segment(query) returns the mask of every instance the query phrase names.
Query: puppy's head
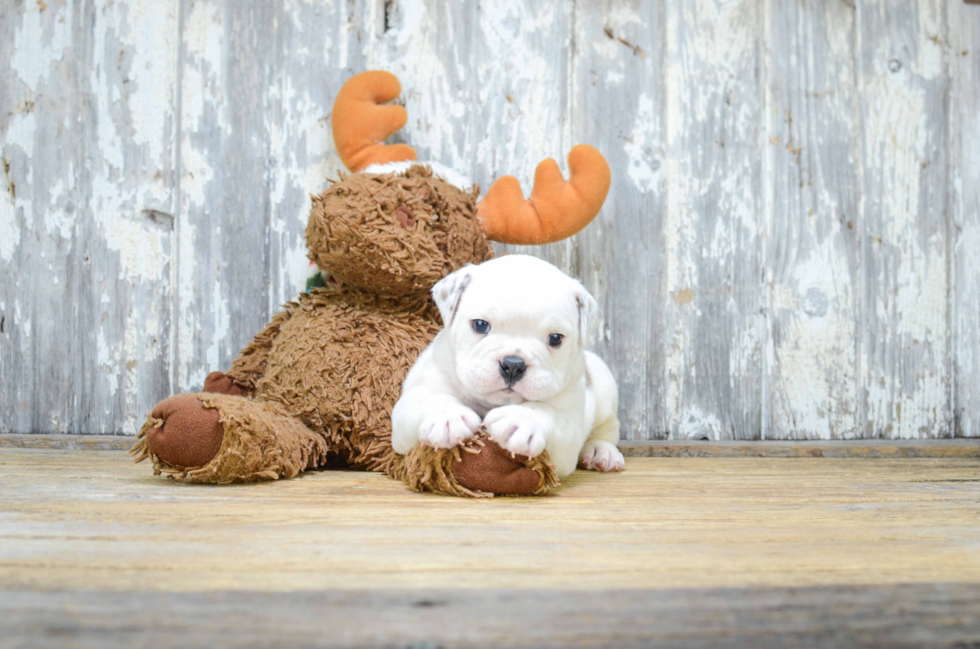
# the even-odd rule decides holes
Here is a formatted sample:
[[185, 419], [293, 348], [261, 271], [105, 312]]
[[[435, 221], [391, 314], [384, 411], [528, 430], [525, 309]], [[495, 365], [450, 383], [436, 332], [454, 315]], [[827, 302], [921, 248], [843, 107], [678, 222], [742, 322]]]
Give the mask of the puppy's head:
[[494, 406], [550, 399], [579, 379], [584, 371], [584, 351], [599, 321], [598, 307], [593, 297], [578, 283], [547, 262], [526, 255], [507, 255], [476, 266], [469, 265], [447, 276], [434, 286], [433, 295], [440, 310], [454, 356], [455, 372], [459, 381], [473, 398]]

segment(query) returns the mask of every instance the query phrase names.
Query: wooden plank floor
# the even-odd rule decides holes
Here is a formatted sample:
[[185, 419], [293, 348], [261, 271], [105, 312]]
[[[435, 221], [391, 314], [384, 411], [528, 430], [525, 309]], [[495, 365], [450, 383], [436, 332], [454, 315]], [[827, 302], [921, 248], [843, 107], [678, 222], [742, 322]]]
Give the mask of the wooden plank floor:
[[[169, 637], [177, 644], [229, 623], [222, 615], [238, 616], [286, 641], [290, 632], [274, 623], [280, 606], [293, 612], [331, 605], [333, 618], [363, 625], [372, 612], [437, 608], [404, 618], [416, 626], [383, 633], [367, 620], [368, 637], [350, 628], [343, 645], [399, 643], [436, 615], [462, 621], [473, 604], [491, 618], [514, 613], [494, 637], [477, 632], [484, 626], [441, 624], [415, 639], [440, 643], [548, 644], [546, 617], [563, 632], [561, 644], [589, 638], [588, 629], [618, 628], [607, 640], [675, 642], [734, 639], [758, 644], [793, 637], [811, 646], [842, 640], [920, 639], [922, 644], [980, 640], [980, 458], [887, 459], [630, 458], [622, 475], [577, 472], [556, 495], [544, 498], [477, 501], [416, 494], [383, 476], [350, 472], [318, 472], [285, 482], [223, 487], [180, 485], [155, 476], [119, 451], [0, 447], [0, 646], [35, 645], [54, 629], [73, 624], [79, 640], [95, 644], [154, 627], [153, 610], [182, 612], [183, 633]], [[835, 616], [850, 601], [847, 617], [863, 609], [865, 622], [850, 635]], [[101, 605], [143, 621], [125, 626], [117, 615], [94, 615]], [[903, 624], [923, 619], [920, 637], [899, 632]], [[609, 610], [589, 628], [581, 612]], [[710, 611], [710, 624], [697, 613], [699, 605]], [[314, 632], [310, 625], [292, 625], [293, 631]]]

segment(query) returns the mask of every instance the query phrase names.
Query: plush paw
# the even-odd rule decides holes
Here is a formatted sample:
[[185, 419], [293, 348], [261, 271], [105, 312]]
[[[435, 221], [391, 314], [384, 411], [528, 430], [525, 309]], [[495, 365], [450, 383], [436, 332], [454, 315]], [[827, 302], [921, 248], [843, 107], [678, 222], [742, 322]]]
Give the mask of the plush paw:
[[614, 472], [623, 470], [625, 466], [624, 457], [617, 447], [610, 442], [602, 441], [588, 441], [581, 452], [579, 462], [581, 467], [590, 470], [605, 472]]
[[510, 405], [496, 408], [490, 411], [484, 419], [483, 425], [490, 439], [512, 454], [526, 456], [533, 459], [545, 449], [547, 439], [548, 427], [543, 416], [531, 409], [520, 405]]
[[460, 404], [453, 404], [437, 409], [425, 418], [419, 428], [419, 440], [421, 444], [437, 449], [450, 449], [471, 438], [481, 426], [481, 419], [473, 410]]
[[527, 495], [535, 493], [542, 485], [542, 475], [524, 465], [526, 458], [513, 456], [491, 440], [486, 440], [482, 446], [475, 446], [479, 453], [461, 452], [458, 459], [453, 465], [453, 473], [458, 483], [468, 489], [501, 495]]
[[223, 441], [224, 429], [219, 419], [218, 411], [205, 406], [196, 394], [180, 394], [169, 398], [156, 405], [149, 416], [156, 423], [145, 430], [148, 450], [166, 463], [182, 467], [197, 467], [204, 466], [217, 454]]

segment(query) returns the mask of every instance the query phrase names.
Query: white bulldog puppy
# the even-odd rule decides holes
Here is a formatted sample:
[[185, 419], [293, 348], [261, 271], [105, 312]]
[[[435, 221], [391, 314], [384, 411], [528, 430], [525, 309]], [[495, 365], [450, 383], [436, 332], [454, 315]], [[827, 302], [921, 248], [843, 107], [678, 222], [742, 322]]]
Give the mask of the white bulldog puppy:
[[403, 392], [392, 413], [394, 451], [405, 455], [417, 442], [439, 449], [452, 448], [474, 435], [482, 424], [492, 440], [511, 453], [535, 457], [546, 448], [560, 478], [572, 473], [578, 464], [591, 470], [616, 471], [624, 469], [624, 459], [616, 445], [619, 439], [618, 393], [615, 381], [604, 361], [585, 349], [599, 322], [598, 303], [581, 285], [547, 262], [525, 255], [507, 255], [476, 266], [468, 265], [436, 283], [432, 292], [445, 326], [418, 359], [404, 382]]

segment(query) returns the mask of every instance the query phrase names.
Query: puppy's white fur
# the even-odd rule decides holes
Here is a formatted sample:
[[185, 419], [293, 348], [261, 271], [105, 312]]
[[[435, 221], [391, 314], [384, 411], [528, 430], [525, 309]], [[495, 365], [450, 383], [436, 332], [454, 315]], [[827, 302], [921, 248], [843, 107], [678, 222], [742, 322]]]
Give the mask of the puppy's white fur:
[[[573, 472], [578, 462], [583, 468], [614, 472], [624, 468], [624, 458], [616, 446], [619, 436], [617, 383], [603, 360], [585, 349], [599, 321], [598, 306], [590, 294], [578, 283], [547, 262], [526, 255], [507, 255], [476, 266], [470, 264], [439, 281], [432, 290], [445, 327], [418, 359], [404, 382], [403, 392], [392, 413], [394, 451], [405, 455], [417, 442], [436, 448], [451, 448], [473, 436], [482, 424], [493, 440], [512, 453], [533, 457], [547, 449], [560, 478]], [[527, 365], [522, 377], [509, 385], [500, 368], [503, 358], [517, 356]], [[489, 322], [489, 332], [480, 334], [474, 329], [473, 320]], [[549, 345], [550, 333], [564, 336], [559, 347]]]

